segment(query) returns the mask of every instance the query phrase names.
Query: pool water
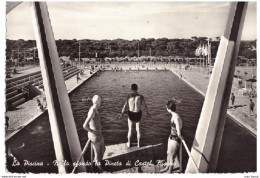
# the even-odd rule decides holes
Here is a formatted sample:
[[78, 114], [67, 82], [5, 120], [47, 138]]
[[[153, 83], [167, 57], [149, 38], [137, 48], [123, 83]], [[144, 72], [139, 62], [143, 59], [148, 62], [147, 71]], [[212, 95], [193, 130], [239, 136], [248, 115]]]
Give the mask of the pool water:
[[[127, 95], [130, 91], [130, 85], [134, 83], [138, 84], [139, 88], [138, 92], [144, 96], [151, 116], [151, 118], [146, 118], [146, 114], [144, 111], [141, 125], [142, 133], [142, 142], [146, 145], [164, 143], [166, 149], [168, 137], [170, 132], [170, 115], [166, 110], [165, 106], [168, 100], [172, 97], [183, 100], [177, 107], [177, 111], [180, 115], [183, 121], [182, 133], [189, 148], [191, 148], [195, 134], [204, 98], [176, 76], [170, 71], [108, 71], [102, 72], [100, 76], [93, 77], [70, 96], [71, 104], [82, 148], [87, 140], [87, 133], [82, 127], [87, 116], [88, 110], [92, 103], [89, 101], [81, 101], [85, 97], [90, 97], [98, 93], [102, 98], [102, 102], [100, 110], [101, 116], [102, 131], [106, 145], [110, 145], [127, 142], [127, 131], [128, 129], [126, 113], [121, 121], [117, 117], [120, 114]], [[218, 163], [217, 172], [225, 173], [230, 172], [256, 172], [256, 139], [242, 128], [229, 119], [227, 119]], [[10, 141], [10, 145], [13, 149], [19, 160], [26, 160], [44, 162], [44, 166], [38, 167], [26, 167], [28, 171], [37, 173], [40, 172], [57, 172], [57, 168], [52, 163], [55, 157], [48, 118], [42, 118], [35, 122]], [[187, 153], [183, 150], [183, 165], [185, 169], [188, 159]], [[133, 136], [133, 142], [136, 142], [136, 133]], [[165, 158], [167, 152], [159, 154]], [[89, 153], [87, 153], [85, 159], [89, 159]], [[18, 147], [24, 143], [24, 147], [20, 148]]]

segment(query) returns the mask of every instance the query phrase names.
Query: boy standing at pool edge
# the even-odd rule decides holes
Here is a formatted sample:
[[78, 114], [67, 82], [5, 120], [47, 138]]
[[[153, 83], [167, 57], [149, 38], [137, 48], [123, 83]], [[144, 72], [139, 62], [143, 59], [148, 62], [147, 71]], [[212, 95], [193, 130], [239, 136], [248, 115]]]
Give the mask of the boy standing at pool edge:
[[128, 113], [128, 134], [127, 138], [128, 138], [127, 146], [129, 147], [131, 146], [132, 128], [132, 127], [135, 122], [136, 126], [137, 135], [138, 147], [142, 146], [140, 144], [141, 133], [140, 128], [140, 123], [142, 115], [141, 105], [142, 106], [143, 104], [146, 110], [147, 116], [148, 117], [150, 117], [146, 103], [144, 97], [137, 92], [138, 88], [137, 84], [132, 84], [131, 87], [132, 93], [127, 96], [127, 99], [122, 109], [122, 114], [121, 112], [120, 118], [122, 118], [126, 106], [128, 105], [129, 108]]

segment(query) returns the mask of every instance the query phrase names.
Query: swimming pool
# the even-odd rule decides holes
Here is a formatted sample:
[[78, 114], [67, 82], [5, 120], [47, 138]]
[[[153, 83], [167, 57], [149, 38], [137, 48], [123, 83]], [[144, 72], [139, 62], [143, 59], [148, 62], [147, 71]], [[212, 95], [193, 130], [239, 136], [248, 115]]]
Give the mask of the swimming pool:
[[[178, 99], [182, 99], [182, 103], [177, 106], [177, 110], [183, 121], [183, 127], [182, 132], [187, 143], [190, 149], [193, 142], [194, 137], [204, 98], [176, 76], [169, 71], [108, 71], [102, 72], [100, 76], [92, 78], [73, 93], [70, 97], [73, 112], [82, 148], [87, 140], [87, 133], [82, 127], [92, 102], [81, 101], [82, 97], [90, 97], [98, 93], [103, 99], [100, 110], [101, 114], [101, 122], [103, 126], [103, 134], [106, 145], [110, 145], [127, 142], [127, 120], [126, 115], [123, 120], [118, 120], [117, 117], [121, 110], [126, 99], [126, 95], [130, 92], [130, 86], [133, 82], [139, 85], [139, 91], [145, 98], [152, 118], [144, 119], [141, 125], [143, 135], [142, 139], [145, 144], [153, 144], [164, 143], [167, 147], [167, 141], [170, 130], [170, 115], [166, 112], [165, 105], [168, 99], [173, 97]], [[53, 161], [55, 157], [48, 118], [41, 118], [10, 140], [10, 144], [12, 148], [16, 148], [15, 152], [19, 160], [27, 160], [40, 162], [44, 162], [44, 166], [26, 167], [29, 172], [57, 172], [57, 167], [53, 166]], [[227, 119], [218, 163], [217, 172], [256, 172], [256, 139], [239, 126], [229, 119]], [[186, 167], [188, 156], [184, 150], [183, 166]], [[18, 149], [24, 142], [25, 147]], [[85, 158], [89, 158], [88, 152]], [[167, 153], [161, 153], [163, 156]], [[133, 139], [137, 138], [134, 135]]]

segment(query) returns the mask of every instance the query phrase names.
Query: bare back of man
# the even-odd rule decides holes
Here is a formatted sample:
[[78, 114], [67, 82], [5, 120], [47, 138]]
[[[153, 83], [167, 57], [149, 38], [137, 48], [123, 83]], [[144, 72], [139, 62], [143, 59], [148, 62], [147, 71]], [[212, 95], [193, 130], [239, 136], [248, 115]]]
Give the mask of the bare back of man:
[[133, 112], [137, 112], [141, 111], [141, 107], [143, 98], [143, 96], [138, 94], [130, 94], [128, 98], [129, 111]]

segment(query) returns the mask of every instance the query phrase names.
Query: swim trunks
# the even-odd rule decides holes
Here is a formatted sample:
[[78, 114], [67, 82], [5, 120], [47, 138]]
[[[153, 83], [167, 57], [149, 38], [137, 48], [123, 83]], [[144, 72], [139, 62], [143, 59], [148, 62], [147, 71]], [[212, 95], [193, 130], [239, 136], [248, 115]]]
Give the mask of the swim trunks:
[[95, 113], [95, 114], [94, 118], [90, 121], [89, 126], [91, 129], [96, 130], [99, 132], [97, 133], [88, 132], [88, 137], [91, 141], [92, 143], [96, 143], [102, 140], [103, 137], [102, 136], [101, 130], [102, 128], [100, 121], [100, 114], [94, 111]]
[[141, 119], [142, 115], [142, 111], [136, 112], [134, 112], [128, 111], [128, 115], [130, 120], [134, 122], [139, 122]]
[[173, 122], [171, 125], [171, 133], [169, 138], [172, 140], [174, 140], [178, 142], [180, 145], [180, 138], [178, 136], [175, 123]]
[[92, 143], [96, 143], [101, 141], [103, 138], [102, 134], [94, 134], [90, 132], [88, 132], [88, 137]]

